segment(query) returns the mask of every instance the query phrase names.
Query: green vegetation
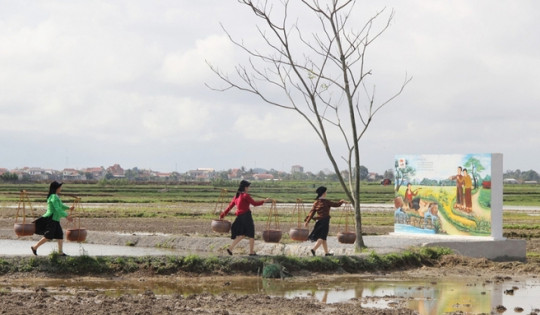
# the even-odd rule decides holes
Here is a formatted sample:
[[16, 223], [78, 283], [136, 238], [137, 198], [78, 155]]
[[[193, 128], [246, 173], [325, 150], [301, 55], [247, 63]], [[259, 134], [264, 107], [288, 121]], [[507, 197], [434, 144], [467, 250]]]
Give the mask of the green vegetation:
[[[216, 211], [221, 211], [231, 199], [237, 186], [235, 182], [220, 181], [219, 186], [211, 183], [163, 185], [151, 184], [140, 185], [136, 184], [122, 185], [82, 184], [65, 184], [63, 201], [68, 205], [73, 201], [72, 194], [81, 197], [81, 216], [94, 218], [107, 217], [121, 218], [125, 217], [192, 218], [207, 220], [216, 219]], [[269, 197], [277, 199], [280, 222], [286, 226], [293, 224], [298, 221], [298, 216], [291, 212], [298, 197], [306, 203], [310, 203], [314, 197], [313, 189], [322, 184], [329, 186], [330, 198], [337, 200], [345, 197], [337, 182], [324, 183], [303, 181], [280, 181], [270, 182], [262, 181], [253, 183], [252, 192], [255, 198]], [[6, 207], [18, 203], [21, 190], [28, 190], [35, 218], [45, 210], [45, 195], [48, 188], [47, 184], [0, 184], [0, 206], [4, 215], [15, 216], [16, 209]], [[504, 190], [505, 205], [540, 205], [540, 185], [505, 185]], [[532, 231], [525, 238], [539, 238], [540, 216], [532, 216], [524, 212], [513, 211], [503, 213], [503, 222], [512, 222], [512, 225], [504, 224], [504, 230], [517, 229]], [[362, 187], [363, 203], [384, 203], [390, 206], [394, 195], [392, 186], [383, 186], [378, 184], [364, 183]], [[393, 211], [362, 211], [362, 222], [364, 226], [394, 226]], [[339, 229], [344, 228], [346, 214], [341, 210], [333, 215], [332, 225]], [[268, 206], [254, 212], [254, 221], [259, 222], [266, 222], [268, 218]], [[473, 222], [477, 229], [484, 230], [488, 227], [488, 222], [478, 221]], [[349, 228], [354, 226], [352, 213], [349, 213]], [[286, 232], [281, 241], [285, 243], [290, 241]], [[481, 190], [480, 202], [487, 206], [485, 199]], [[505, 231], [505, 237], [512, 237], [512, 231]], [[220, 199], [223, 189], [228, 190], [224, 197]], [[161, 247], [168, 248], [169, 244], [163, 243]]]
[[503, 202], [506, 205], [536, 206], [540, 204], [540, 185], [513, 185], [504, 185]]
[[[195, 218], [210, 220], [216, 217], [215, 211], [221, 211], [231, 199], [237, 183], [231, 182], [226, 186], [215, 186], [210, 183], [195, 185], [142, 185], [102, 186], [98, 184], [65, 184], [63, 201], [69, 205], [73, 200], [70, 194], [81, 197], [82, 217], [111, 217], [120, 218], [124, 217]], [[277, 199], [278, 203], [288, 203], [288, 206], [278, 205], [281, 224], [294, 224], [299, 218], [291, 213], [297, 198], [301, 198], [307, 204], [313, 200], [313, 190], [321, 183], [309, 182], [254, 182], [252, 191], [255, 198], [268, 196]], [[0, 184], [0, 207], [18, 202], [20, 190], [27, 190], [34, 210], [33, 217], [40, 215], [45, 208], [44, 200], [47, 184]], [[505, 190], [505, 200], [508, 193], [518, 205], [540, 205], [540, 186], [528, 185], [506, 185]], [[363, 187], [363, 192], [366, 196], [362, 203], [389, 203], [393, 198], [392, 187], [366, 183]], [[513, 211], [503, 213], [503, 220], [513, 222], [514, 226], [504, 226], [505, 229], [524, 227], [523, 229], [536, 230], [540, 224], [540, 217]], [[393, 211], [362, 211], [362, 221], [364, 226], [390, 226], [394, 224]], [[323, 183], [329, 187], [332, 199], [346, 198], [337, 183]], [[342, 211], [333, 215], [332, 224], [340, 229], [344, 227], [346, 216]], [[254, 220], [258, 222], [266, 222], [269, 214], [266, 208], [260, 208], [264, 210], [254, 212]], [[15, 210], [4, 208], [4, 214], [15, 216]], [[479, 229], [484, 228], [485, 222], [474, 222]], [[220, 203], [220, 196], [224, 188], [228, 191]], [[354, 226], [351, 212], [349, 218], [349, 225]], [[287, 242], [287, 234], [282, 241]], [[84, 206], [89, 203], [93, 205]]]
[[[68, 183], [64, 186], [63, 194], [67, 196], [74, 195], [81, 197], [83, 203], [141, 203], [145, 204], [186, 202], [187, 203], [214, 203], [220, 200], [221, 190], [227, 190], [225, 198], [228, 202], [237, 188], [237, 181], [220, 181], [215, 183], [183, 184], [116, 184], [112, 182], [80, 184]], [[294, 203], [298, 199], [308, 202], [314, 199], [314, 191], [320, 184], [329, 187], [329, 196], [333, 199], [347, 199], [339, 183], [335, 182], [295, 181], [253, 181], [252, 193], [255, 198], [263, 198], [270, 197], [280, 203]], [[525, 206], [540, 205], [540, 185], [504, 185], [503, 201], [505, 205], [520, 205]], [[18, 202], [20, 190], [28, 190], [30, 202], [43, 202], [48, 190], [48, 185], [32, 183], [26, 184], [17, 184], [1, 183], [0, 188], [0, 202]], [[391, 204], [395, 193], [392, 185], [384, 186], [377, 183], [371, 183], [363, 182], [361, 186], [361, 199], [363, 204], [376, 203]], [[489, 206], [489, 201], [481, 197], [480, 203], [484, 206]]]
[[[181, 184], [124, 184], [120, 185], [102, 184], [77, 184], [67, 183], [62, 192], [65, 196], [74, 195], [82, 198], [81, 202], [90, 203], [163, 203], [171, 202], [212, 203], [219, 201], [222, 190], [227, 190], [225, 197], [229, 201], [238, 187], [238, 183], [233, 181], [220, 181], [219, 183]], [[314, 190], [321, 185], [326, 185], [333, 199], [345, 199], [346, 197], [340, 185], [336, 182], [327, 183], [304, 181], [262, 181], [252, 183], [252, 195], [256, 198], [264, 198], [268, 197], [274, 199], [279, 203], [294, 203], [298, 198], [307, 202], [313, 200], [315, 196]], [[20, 190], [27, 190], [31, 202], [43, 202], [48, 190], [48, 184], [5, 184], [0, 184], [0, 201], [18, 201]], [[379, 184], [365, 183], [362, 187], [362, 203], [390, 203], [393, 198], [393, 186], [383, 186]]]
[[41, 257], [10, 257], [0, 258], [0, 274], [21, 272], [30, 273], [45, 273], [49, 275], [93, 275], [100, 274], [104, 276], [139, 272], [155, 274], [174, 274], [179, 272], [198, 273], [257, 274], [266, 273], [267, 277], [277, 277], [277, 274], [283, 275], [284, 270], [291, 273], [303, 271], [314, 272], [323, 272], [350, 273], [397, 270], [419, 267], [425, 265], [431, 265], [442, 256], [452, 253], [448, 248], [423, 247], [406, 251], [400, 254], [379, 255], [374, 253], [362, 256], [306, 257], [278, 256], [267, 256], [251, 257], [247, 256], [223, 257], [212, 256], [208, 257], [202, 257], [195, 255], [182, 256], [106, 257], [74, 256], [64, 257], [55, 253]]

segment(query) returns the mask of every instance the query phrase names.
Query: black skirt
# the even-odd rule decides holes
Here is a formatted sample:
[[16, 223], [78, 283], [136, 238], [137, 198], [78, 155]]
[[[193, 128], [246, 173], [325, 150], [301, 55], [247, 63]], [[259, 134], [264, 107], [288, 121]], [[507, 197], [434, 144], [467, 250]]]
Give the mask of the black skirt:
[[327, 240], [327, 238], [329, 231], [329, 227], [330, 217], [326, 217], [328, 218], [324, 218], [317, 221], [312, 231], [308, 237], [308, 239], [312, 241], [313, 242], [318, 240], [319, 239]]
[[231, 227], [231, 239], [235, 239], [238, 236], [245, 236], [249, 238], [254, 238], [255, 233], [255, 229], [251, 211], [247, 212], [247, 213], [237, 216]]
[[53, 220], [51, 215], [51, 217], [41, 217], [34, 221], [35, 225], [35, 234], [42, 235], [47, 239], [51, 240], [54, 239], [63, 239], [63, 233], [61, 225], [60, 227], [60, 222]]

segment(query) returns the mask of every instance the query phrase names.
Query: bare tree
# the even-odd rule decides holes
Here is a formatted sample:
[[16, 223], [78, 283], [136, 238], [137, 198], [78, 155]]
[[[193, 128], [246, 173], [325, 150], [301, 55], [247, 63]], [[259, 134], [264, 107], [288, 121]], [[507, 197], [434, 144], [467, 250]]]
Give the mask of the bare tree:
[[[405, 73], [405, 79], [396, 92], [383, 101], [375, 101], [375, 86], [368, 88], [367, 79], [373, 72], [367, 68], [366, 55], [368, 49], [389, 27], [394, 15], [393, 10], [379, 27], [376, 21], [383, 18], [384, 8], [366, 21], [356, 30], [348, 30], [348, 25], [351, 21], [351, 14], [356, 1], [350, 0], [255, 1], [247, 0], [237, 0], [247, 6], [263, 22], [256, 28], [266, 47], [250, 47], [242, 41], [237, 40], [223, 27], [230, 40], [248, 55], [250, 61], [236, 66], [236, 73], [232, 77], [209, 63], [212, 70], [226, 83], [226, 87], [215, 90], [225, 91], [232, 88], [255, 94], [267, 103], [299, 114], [312, 128], [320, 140], [348, 198], [355, 207], [356, 245], [357, 250], [365, 247], [362, 235], [360, 196], [360, 151], [359, 142], [379, 110], [399, 95], [411, 79]], [[341, 156], [348, 169], [348, 176], [341, 173], [336, 157], [336, 147], [341, 148]], [[319, 30], [300, 26], [300, 20], [313, 17]], [[303, 18], [291, 19], [292, 7], [300, 7]], [[279, 11], [274, 8], [274, 3], [279, 3]], [[272, 93], [275, 88], [281, 93]]]

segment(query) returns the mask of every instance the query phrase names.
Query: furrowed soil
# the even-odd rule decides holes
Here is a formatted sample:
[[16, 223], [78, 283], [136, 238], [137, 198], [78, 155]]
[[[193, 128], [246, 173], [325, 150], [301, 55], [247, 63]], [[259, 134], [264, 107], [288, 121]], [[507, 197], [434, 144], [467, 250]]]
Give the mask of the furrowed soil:
[[[311, 314], [413, 314], [416, 313], [399, 304], [387, 309], [363, 308], [361, 304], [367, 302], [360, 299], [352, 299], [346, 302], [327, 304], [312, 298], [296, 298], [292, 299], [263, 295], [258, 293], [242, 295], [222, 293], [216, 295], [207, 293], [186, 295], [172, 294], [157, 294], [149, 288], [142, 293], [114, 295], [102, 288], [96, 288], [60, 285], [40, 285], [39, 279], [49, 279], [60, 276], [35, 273], [8, 273], [0, 276], [0, 280], [4, 289], [0, 289], [0, 314], [70, 314], [75, 313], [90, 314]], [[401, 279], [405, 280], [442, 277], [461, 277], [474, 278], [479, 282], [500, 279], [502, 275], [516, 279], [536, 277], [540, 271], [539, 260], [533, 256], [529, 257], [527, 262], [495, 262], [484, 259], [476, 259], [453, 255], [446, 255], [431, 265], [411, 270], [399, 270], [379, 272], [372, 275], [378, 278]], [[92, 233], [93, 243], [109, 244], [109, 233], [113, 231], [127, 233], [154, 233], [175, 234], [187, 236], [195, 243], [212, 234], [208, 219], [164, 217], [136, 218], [99, 217], [85, 220], [83, 225]], [[185, 285], [205, 287], [212, 286], [226, 286], [230, 281], [252, 275], [238, 274], [234, 275], [212, 274], [201, 275], [185, 273], [165, 276], [145, 273], [128, 273], [114, 276], [107, 275], [105, 279], [125, 284], [150, 282], [154, 280], [174, 281], [178, 285]], [[539, 237], [535, 230], [515, 228], [511, 230], [505, 230], [505, 235], [527, 239], [527, 253], [540, 253]], [[13, 217], [1, 217], [0, 224], [3, 238], [16, 238], [12, 232], [13, 224]], [[393, 226], [366, 226], [362, 227], [365, 234], [379, 235], [386, 234], [393, 231]], [[104, 280], [104, 276], [98, 274], [82, 277], [64, 274], [61, 279], [75, 282], [96, 279]], [[314, 274], [297, 274], [293, 277], [319, 278], [322, 284], [327, 278], [341, 276], [322, 272]], [[256, 229], [260, 239], [260, 231], [265, 229], [265, 222], [256, 222]], [[230, 244], [230, 239], [223, 235], [223, 245]]]

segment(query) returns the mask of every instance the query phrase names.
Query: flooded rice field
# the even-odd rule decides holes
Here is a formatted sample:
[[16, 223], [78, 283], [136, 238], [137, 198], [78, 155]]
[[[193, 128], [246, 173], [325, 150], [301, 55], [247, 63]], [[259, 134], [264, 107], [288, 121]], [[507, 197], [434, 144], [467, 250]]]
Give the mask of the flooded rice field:
[[326, 304], [341, 303], [355, 301], [365, 308], [385, 309], [390, 310], [395, 308], [412, 310], [420, 314], [441, 314], [445, 313], [480, 314], [498, 313], [511, 314], [523, 313], [528, 314], [540, 312], [540, 283], [538, 279], [519, 280], [501, 278], [491, 281], [480, 281], [476, 278], [445, 279], [440, 281], [436, 279], [417, 280], [383, 279], [361, 276], [324, 276], [318, 279], [314, 278], [263, 279], [253, 276], [213, 277], [187, 280], [183, 278], [171, 276], [157, 279], [133, 279], [71, 278], [67, 279], [33, 278], [5, 280], [0, 283], [0, 292], [22, 293], [26, 291], [33, 292], [37, 290], [47, 291], [51, 295], [61, 295], [72, 290], [78, 294], [89, 293], [106, 295], [113, 298], [128, 295], [144, 294], [150, 291], [157, 296], [179, 295], [186, 297], [192, 295], [209, 294], [217, 296], [224, 293], [240, 295], [259, 294], [290, 299], [299, 297], [316, 300]]

